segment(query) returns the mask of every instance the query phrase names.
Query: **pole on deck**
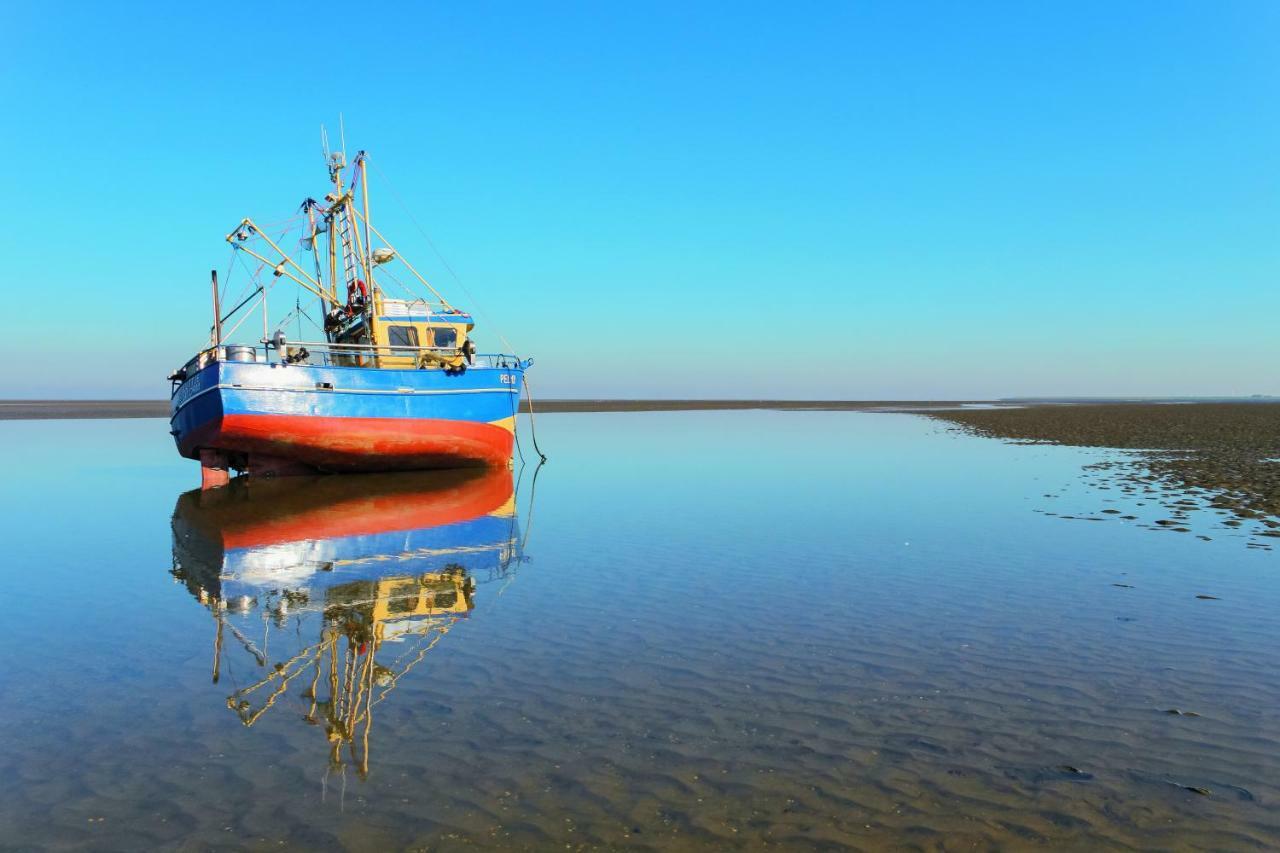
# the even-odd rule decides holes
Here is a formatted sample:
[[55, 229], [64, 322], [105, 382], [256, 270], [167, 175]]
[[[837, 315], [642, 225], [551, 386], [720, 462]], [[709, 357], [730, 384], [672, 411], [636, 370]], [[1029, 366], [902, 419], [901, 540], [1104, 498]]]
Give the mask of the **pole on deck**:
[[215, 347], [220, 346], [222, 339], [222, 332], [219, 291], [218, 284], [218, 277], [216, 269], [211, 271], [211, 278], [213, 302], [215, 343]]

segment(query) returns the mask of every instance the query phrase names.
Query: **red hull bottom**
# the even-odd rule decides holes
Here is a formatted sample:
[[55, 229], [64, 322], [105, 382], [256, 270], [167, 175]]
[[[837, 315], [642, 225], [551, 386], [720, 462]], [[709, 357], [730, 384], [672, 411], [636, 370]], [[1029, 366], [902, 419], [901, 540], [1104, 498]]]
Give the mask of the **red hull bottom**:
[[[317, 471], [336, 472], [369, 472], [507, 465], [512, 455], [513, 433], [505, 427], [493, 424], [441, 419], [343, 418], [314, 416], [229, 414], [188, 436], [182, 448], [184, 455], [200, 457], [203, 466], [219, 463], [261, 474], [297, 474]], [[206, 451], [215, 450], [221, 459], [212, 459]]]

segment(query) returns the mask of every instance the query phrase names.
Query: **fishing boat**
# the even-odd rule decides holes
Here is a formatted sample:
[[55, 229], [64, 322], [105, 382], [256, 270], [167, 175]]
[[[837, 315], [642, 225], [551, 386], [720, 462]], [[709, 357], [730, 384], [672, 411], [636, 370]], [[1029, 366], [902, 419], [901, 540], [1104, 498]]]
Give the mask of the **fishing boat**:
[[212, 682], [233, 685], [224, 703], [250, 729], [274, 706], [323, 730], [332, 771], [354, 766], [361, 779], [370, 773], [370, 735], [376, 708], [451, 630], [470, 617], [487, 584], [510, 584], [524, 558], [512, 471], [491, 467], [428, 472], [375, 474], [356, 478], [315, 476], [253, 482], [242, 478], [218, 490], [193, 490], [178, 496], [172, 517], [173, 559], [170, 574], [210, 613], [213, 633]]
[[[203, 489], [227, 485], [232, 471], [265, 476], [325, 472], [366, 472], [509, 465], [525, 372], [533, 362], [511, 353], [481, 354], [476, 350], [473, 315], [453, 305], [410, 264], [370, 221], [368, 155], [361, 150], [348, 166], [343, 151], [330, 151], [324, 143], [330, 190], [321, 201], [307, 197], [294, 217], [281, 223], [259, 223], [245, 217], [226, 236], [233, 257], [221, 284], [216, 270], [212, 272], [213, 321], [207, 345], [171, 376], [171, 431], [180, 454], [201, 463]], [[261, 313], [261, 339], [233, 342], [233, 337], [249, 318]], [[282, 305], [276, 288], [284, 283], [295, 295], [282, 301], [289, 313], [274, 320], [268, 305]], [[238, 267], [246, 273], [241, 298], [229, 299], [231, 274]], [[295, 322], [297, 338], [287, 335]]]

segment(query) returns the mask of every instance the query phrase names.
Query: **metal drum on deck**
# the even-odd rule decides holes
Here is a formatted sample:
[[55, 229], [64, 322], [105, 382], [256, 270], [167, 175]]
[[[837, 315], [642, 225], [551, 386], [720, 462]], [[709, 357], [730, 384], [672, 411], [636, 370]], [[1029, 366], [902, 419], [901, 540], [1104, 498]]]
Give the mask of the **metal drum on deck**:
[[229, 345], [225, 347], [225, 360], [235, 362], [256, 362], [257, 359], [255, 347], [248, 345]]

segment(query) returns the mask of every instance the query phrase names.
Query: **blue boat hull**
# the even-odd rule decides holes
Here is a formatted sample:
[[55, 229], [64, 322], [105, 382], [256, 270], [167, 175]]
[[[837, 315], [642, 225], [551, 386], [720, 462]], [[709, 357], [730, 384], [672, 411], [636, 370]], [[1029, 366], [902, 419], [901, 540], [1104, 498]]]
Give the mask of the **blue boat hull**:
[[507, 464], [510, 460], [524, 366], [478, 367], [454, 375], [441, 370], [399, 370], [252, 362], [213, 361], [175, 387], [171, 402], [171, 430], [180, 453], [203, 463], [248, 470], [300, 473], [315, 470], [353, 472], [425, 469]]

